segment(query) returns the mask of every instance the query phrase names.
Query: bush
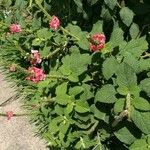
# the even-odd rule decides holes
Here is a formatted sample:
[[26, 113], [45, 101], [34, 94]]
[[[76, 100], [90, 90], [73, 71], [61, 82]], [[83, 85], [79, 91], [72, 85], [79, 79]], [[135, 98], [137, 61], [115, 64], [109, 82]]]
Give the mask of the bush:
[[12, 78], [18, 86], [18, 91], [25, 96], [25, 104], [29, 110], [33, 113], [32, 120], [38, 127], [38, 133], [48, 141], [48, 145], [53, 149], [80, 149], [105, 150], [109, 149], [114, 150], [124, 149], [139, 150], [143, 149], [148, 150], [150, 146], [150, 127], [149, 123], [150, 115], [150, 55], [149, 51], [150, 37], [150, 2], [147, 0], [138, 1], [112, 0], [50, 0], [21, 0], [2, 0], [0, 7], [0, 30], [1, 36], [0, 40], [1, 44], [0, 56], [2, 60], [3, 69], [7, 72], [7, 76]]

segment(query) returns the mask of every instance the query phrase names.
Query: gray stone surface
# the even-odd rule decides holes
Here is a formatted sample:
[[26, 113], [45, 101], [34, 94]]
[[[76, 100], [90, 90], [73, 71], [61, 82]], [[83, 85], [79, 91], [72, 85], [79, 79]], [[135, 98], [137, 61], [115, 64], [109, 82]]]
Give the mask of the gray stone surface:
[[[27, 117], [24, 116], [20, 117], [14, 117], [10, 120], [6, 120], [8, 119], [5, 117], [0, 116], [0, 150], [48, 150], [48, 148], [46, 148], [46, 143], [38, 137], [35, 136], [34, 131], [33, 133], [34, 128], [28, 121]], [[9, 98], [14, 95], [14, 91], [4, 79], [1, 73], [0, 76], [0, 104], [7, 100]], [[12, 101], [12, 102], [3, 107], [0, 107], [0, 112], [2, 112], [6, 113], [6, 111], [12, 111], [15, 113], [23, 113], [24, 111], [21, 107], [21, 100], [15, 100], [17, 101]]]

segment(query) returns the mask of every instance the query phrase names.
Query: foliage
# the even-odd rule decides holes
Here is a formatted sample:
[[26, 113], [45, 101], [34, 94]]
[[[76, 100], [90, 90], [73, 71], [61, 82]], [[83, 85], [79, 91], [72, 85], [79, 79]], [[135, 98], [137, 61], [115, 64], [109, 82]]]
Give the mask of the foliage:
[[[111, 149], [113, 150], [126, 149], [137, 150], [139, 149], [148, 150], [150, 146], [150, 127], [149, 123], [150, 117], [150, 54], [149, 50], [150, 40], [150, 0], [131, 0], [127, 1], [123, 0], [67, 0], [62, 1], [54, 0], [0, 0], [0, 49], [0, 56], [2, 60], [1, 64], [7, 76], [12, 78], [18, 86], [19, 93], [25, 95], [25, 104], [30, 111], [34, 113], [32, 120], [38, 127], [38, 133], [48, 141], [48, 145], [54, 149], [82, 149], [105, 150]], [[31, 49], [38, 50], [41, 56], [42, 62], [36, 66], [45, 70], [46, 79], [37, 83], [33, 83], [27, 80], [29, 73]], [[98, 33], [106, 35], [106, 42], [105, 46], [102, 50], [94, 52], [90, 51], [90, 36]], [[56, 32], [49, 27], [49, 22], [54, 14], [61, 20], [61, 26]], [[9, 33], [9, 27], [13, 23], [19, 23], [23, 31], [13, 34]], [[13, 65], [14, 70], [10, 69]]]

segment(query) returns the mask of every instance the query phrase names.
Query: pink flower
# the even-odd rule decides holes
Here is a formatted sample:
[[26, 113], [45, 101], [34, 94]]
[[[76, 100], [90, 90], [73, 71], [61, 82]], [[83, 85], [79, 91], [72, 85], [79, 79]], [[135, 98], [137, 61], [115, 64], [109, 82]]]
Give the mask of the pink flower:
[[44, 73], [43, 69], [42, 69], [35, 67], [29, 67], [28, 70], [30, 74], [29, 78], [28, 76], [27, 79], [28, 80], [29, 80], [35, 83], [39, 82], [40, 81], [45, 80], [46, 75]]
[[106, 38], [104, 34], [102, 34], [96, 33], [98, 34], [94, 34], [91, 38], [92, 41], [94, 41], [90, 43], [90, 49], [95, 52], [96, 51], [98, 51], [104, 48], [105, 44], [105, 42]]
[[8, 120], [10, 120], [13, 116], [13, 114], [14, 116], [13, 111], [7, 111], [6, 114]]
[[10, 32], [13, 33], [17, 33], [22, 31], [21, 26], [18, 24], [11, 24], [9, 28]]
[[37, 50], [31, 50], [32, 55], [31, 53], [30, 63], [33, 65], [40, 64], [42, 60], [40, 54]]
[[60, 26], [60, 21], [57, 16], [53, 16], [50, 22], [49, 23], [50, 28], [52, 28], [55, 32]]

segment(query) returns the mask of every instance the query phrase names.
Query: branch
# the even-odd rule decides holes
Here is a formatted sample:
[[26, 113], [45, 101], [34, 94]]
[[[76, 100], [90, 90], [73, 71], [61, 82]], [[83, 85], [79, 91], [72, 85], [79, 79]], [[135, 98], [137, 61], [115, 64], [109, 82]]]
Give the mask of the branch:
[[144, 55], [140, 57], [143, 58], [150, 57], [150, 53], [147, 53]]
[[[41, 4], [39, 1], [40, 0], [35, 0], [36, 3], [43, 12], [47, 17], [47, 18], [51, 20], [52, 16], [51, 18], [51, 14], [50, 16], [49, 14]], [[67, 34], [73, 37], [77, 40], [79, 41], [80, 39], [76, 36], [72, 34], [67, 30], [62, 27], [60, 27], [61, 30]]]

